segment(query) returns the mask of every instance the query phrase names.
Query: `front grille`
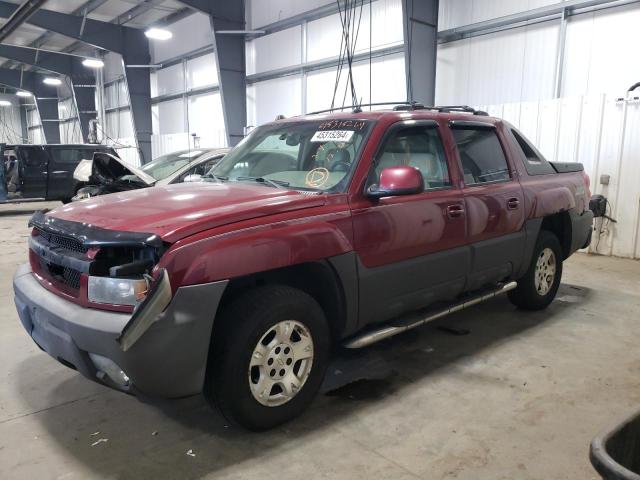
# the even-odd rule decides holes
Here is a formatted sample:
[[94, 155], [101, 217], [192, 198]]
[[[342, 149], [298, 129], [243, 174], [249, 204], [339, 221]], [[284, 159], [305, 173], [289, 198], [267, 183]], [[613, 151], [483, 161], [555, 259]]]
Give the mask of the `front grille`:
[[80, 289], [80, 282], [81, 272], [67, 267], [65, 267], [63, 271], [63, 283], [76, 290]]
[[59, 246], [67, 250], [79, 253], [87, 253], [88, 248], [83, 245], [80, 241], [67, 237], [55, 234], [50, 233], [40, 229], [37, 229], [40, 237], [50, 244]]
[[39, 257], [41, 269], [53, 279], [75, 290], [80, 290], [80, 282], [81, 272], [77, 270], [68, 267], [64, 267], [53, 263], [49, 263]]

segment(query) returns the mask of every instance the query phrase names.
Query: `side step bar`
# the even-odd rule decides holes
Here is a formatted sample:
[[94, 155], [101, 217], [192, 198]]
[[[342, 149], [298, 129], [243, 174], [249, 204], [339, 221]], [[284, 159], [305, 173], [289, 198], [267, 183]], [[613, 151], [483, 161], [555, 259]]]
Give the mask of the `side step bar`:
[[425, 317], [416, 320], [416, 315], [411, 316], [407, 319], [399, 322], [395, 325], [386, 324], [380, 328], [360, 334], [347, 342], [344, 346], [351, 349], [363, 348], [377, 342], [390, 337], [425, 324], [429, 322], [485, 301], [514, 289], [517, 287], [517, 282], [513, 281], [505, 284], [497, 288], [462, 301], [442, 310], [432, 313]]

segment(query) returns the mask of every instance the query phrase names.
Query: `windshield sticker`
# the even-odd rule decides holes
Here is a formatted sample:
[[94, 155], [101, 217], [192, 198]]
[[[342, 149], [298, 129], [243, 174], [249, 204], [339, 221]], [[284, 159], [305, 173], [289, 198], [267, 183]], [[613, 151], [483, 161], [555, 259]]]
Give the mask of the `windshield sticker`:
[[315, 168], [307, 173], [305, 179], [305, 184], [312, 188], [319, 188], [327, 182], [330, 177], [329, 171], [325, 168]]
[[366, 122], [362, 121], [350, 120], [329, 120], [321, 123], [318, 127], [319, 130], [325, 130], [346, 129], [361, 130], [365, 128]]
[[326, 131], [316, 131], [310, 141], [313, 142], [327, 142], [331, 141], [338, 142], [348, 142], [352, 137], [355, 131], [345, 130], [330, 130]]

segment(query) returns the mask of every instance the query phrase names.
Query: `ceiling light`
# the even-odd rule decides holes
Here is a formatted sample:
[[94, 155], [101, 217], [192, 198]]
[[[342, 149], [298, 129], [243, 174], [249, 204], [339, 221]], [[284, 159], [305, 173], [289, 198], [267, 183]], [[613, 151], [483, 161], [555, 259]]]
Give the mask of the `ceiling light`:
[[18, 91], [16, 94], [17, 96], [22, 97], [30, 97], [33, 95], [29, 92], [25, 91]]
[[58, 86], [62, 84], [62, 82], [61, 80], [57, 78], [48, 77], [43, 80], [43, 83], [53, 86]]
[[94, 68], [102, 68], [104, 67], [104, 63], [102, 60], [94, 58], [85, 58], [82, 63], [85, 67]]
[[150, 28], [144, 32], [147, 38], [157, 40], [166, 40], [170, 39], [174, 36], [171, 31], [165, 29], [155, 28]]
[[4, 107], [7, 106], [12, 106], [12, 103], [6, 100], [0, 100], [0, 106]]

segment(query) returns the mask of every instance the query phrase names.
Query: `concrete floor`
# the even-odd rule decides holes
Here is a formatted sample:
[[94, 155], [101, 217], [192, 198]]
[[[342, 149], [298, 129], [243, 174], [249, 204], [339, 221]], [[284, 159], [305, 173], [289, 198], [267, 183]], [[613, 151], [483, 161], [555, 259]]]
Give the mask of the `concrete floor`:
[[[588, 442], [602, 427], [640, 406], [640, 321], [640, 262], [577, 254], [565, 264], [565, 276], [557, 299], [546, 311], [534, 313], [517, 312], [504, 297], [339, 359], [332, 368], [329, 384], [349, 384], [320, 396], [301, 419], [265, 434], [250, 434], [230, 428], [198, 398], [152, 406], [89, 381], [43, 354], [21, 328], [12, 302], [11, 277], [17, 265], [26, 260], [27, 222], [32, 205], [0, 209], [0, 479], [174, 478], [349, 479], [391, 478], [458, 479], [582, 479], [597, 478], [588, 461]], [[438, 324], [470, 329], [470, 335], [458, 336], [437, 329]], [[363, 376], [368, 379], [347, 383]]]

